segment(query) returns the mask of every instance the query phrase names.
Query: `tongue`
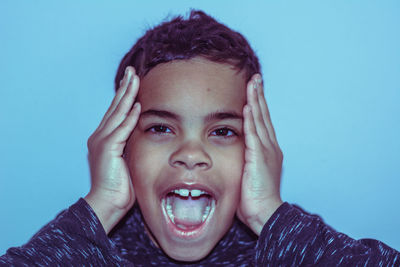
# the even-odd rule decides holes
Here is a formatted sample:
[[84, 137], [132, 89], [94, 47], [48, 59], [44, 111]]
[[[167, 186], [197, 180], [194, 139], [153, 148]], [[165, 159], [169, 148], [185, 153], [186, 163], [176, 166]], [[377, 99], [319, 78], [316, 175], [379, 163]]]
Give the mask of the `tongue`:
[[178, 196], [174, 196], [172, 204], [172, 211], [174, 215], [174, 219], [176, 224], [180, 224], [184, 226], [194, 226], [198, 225], [202, 223], [202, 219], [205, 209], [208, 204], [208, 197], [199, 197], [194, 199], [190, 196], [186, 198], [183, 198]]

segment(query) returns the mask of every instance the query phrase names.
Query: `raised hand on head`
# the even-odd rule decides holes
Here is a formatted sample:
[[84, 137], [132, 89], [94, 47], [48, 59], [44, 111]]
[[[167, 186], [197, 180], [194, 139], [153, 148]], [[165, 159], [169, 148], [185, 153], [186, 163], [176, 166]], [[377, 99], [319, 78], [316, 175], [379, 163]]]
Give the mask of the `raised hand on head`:
[[124, 149], [128, 139], [135, 127], [138, 121], [141, 107], [139, 103], [135, 101], [139, 88], [139, 77], [137, 76], [133, 67], [127, 67], [123, 79], [110, 106], [98, 127], [88, 140], [88, 158], [90, 167], [91, 179], [91, 189], [85, 199], [95, 212], [107, 233], [111, 230], [133, 205], [135, 201], [135, 195], [128, 167], [123, 157]]
[[280, 183], [283, 155], [277, 141], [274, 129], [272, 124], [264, 95], [261, 77], [259, 74], [255, 74], [250, 80], [247, 85], [247, 103], [243, 109], [245, 144], [245, 163], [243, 171], [240, 201], [237, 212], [238, 217], [255, 233], [259, 235], [264, 225], [274, 212], [282, 203], [280, 195]]

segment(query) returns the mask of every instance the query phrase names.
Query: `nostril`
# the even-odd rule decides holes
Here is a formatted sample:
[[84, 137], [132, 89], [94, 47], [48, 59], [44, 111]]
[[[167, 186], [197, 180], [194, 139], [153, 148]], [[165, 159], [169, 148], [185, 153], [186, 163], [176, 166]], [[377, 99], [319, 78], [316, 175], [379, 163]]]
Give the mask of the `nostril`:
[[185, 166], [186, 164], [182, 161], [175, 161], [175, 165], [181, 166]]
[[201, 168], [205, 168], [209, 165], [206, 163], [201, 162], [201, 163], [196, 164]]

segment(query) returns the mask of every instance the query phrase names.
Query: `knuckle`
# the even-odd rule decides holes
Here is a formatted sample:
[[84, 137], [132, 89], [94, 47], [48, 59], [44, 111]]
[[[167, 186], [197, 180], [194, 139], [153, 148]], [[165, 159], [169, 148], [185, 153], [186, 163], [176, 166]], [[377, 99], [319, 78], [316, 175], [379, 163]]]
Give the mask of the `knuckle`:
[[103, 149], [104, 149], [109, 146], [113, 143], [112, 135], [107, 135], [109, 136], [104, 137], [102, 141], [102, 142], [99, 143], [98, 146]]
[[278, 147], [276, 150], [276, 154], [279, 161], [282, 162], [283, 160], [283, 154], [282, 150]]
[[90, 153], [91, 152], [97, 151], [100, 149], [104, 149], [104, 147], [108, 145], [109, 141], [109, 138], [107, 137], [99, 138], [101, 137], [97, 134], [92, 134], [94, 135], [90, 136], [87, 142], [87, 145]]
[[87, 141], [87, 146], [90, 150], [93, 146], [93, 145], [95, 138], [95, 134], [94, 134], [90, 136]]
[[270, 157], [274, 156], [274, 151], [269, 147], [264, 147], [263, 150], [264, 154], [269, 158], [272, 158]]

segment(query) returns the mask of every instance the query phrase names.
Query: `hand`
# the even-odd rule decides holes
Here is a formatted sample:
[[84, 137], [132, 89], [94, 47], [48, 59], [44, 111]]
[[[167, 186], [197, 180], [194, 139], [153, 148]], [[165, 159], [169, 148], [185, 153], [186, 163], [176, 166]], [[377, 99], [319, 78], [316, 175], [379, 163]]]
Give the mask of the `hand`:
[[271, 216], [282, 203], [280, 195], [280, 181], [282, 166], [283, 155], [277, 142], [275, 132], [271, 122], [267, 105], [265, 100], [260, 74], [255, 74], [249, 82], [247, 86], [247, 103], [243, 108], [245, 144], [245, 163], [243, 171], [241, 191], [241, 197], [237, 212], [238, 217], [250, 228], [259, 236], [263, 226]]
[[107, 234], [111, 230], [133, 205], [135, 201], [135, 194], [127, 165], [123, 157], [124, 149], [127, 141], [138, 121], [141, 107], [139, 103], [134, 103], [139, 87], [139, 78], [132, 67], [127, 67], [124, 78], [120, 81], [120, 86], [110, 106], [98, 127], [88, 140], [88, 157], [91, 175], [91, 189], [85, 199], [95, 212]]

